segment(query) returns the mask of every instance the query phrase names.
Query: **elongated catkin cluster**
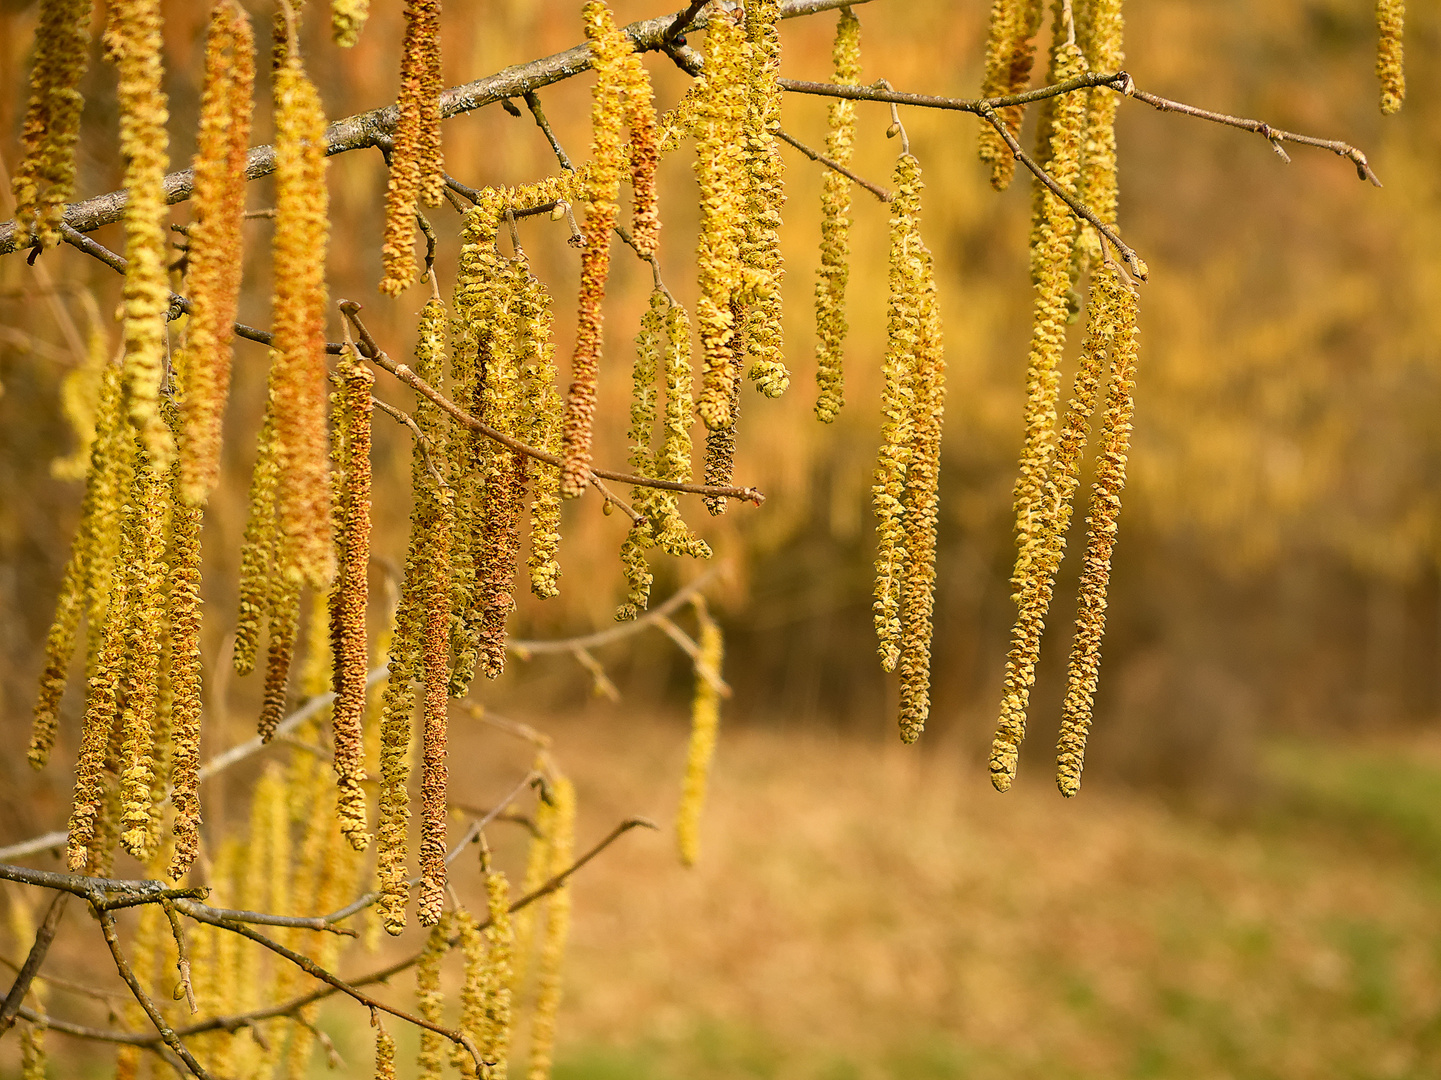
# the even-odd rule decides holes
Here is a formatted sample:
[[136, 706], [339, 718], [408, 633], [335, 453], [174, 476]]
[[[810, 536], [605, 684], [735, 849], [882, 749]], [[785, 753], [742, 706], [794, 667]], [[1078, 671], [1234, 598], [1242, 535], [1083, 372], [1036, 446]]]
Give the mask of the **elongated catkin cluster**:
[[168, 164], [168, 99], [162, 88], [161, 19], [159, 0], [118, 0], [111, 9], [106, 43], [120, 75], [117, 93], [121, 117], [121, 151], [126, 163], [125, 185], [129, 193], [124, 213], [127, 263], [124, 291], [124, 319], [126, 390], [130, 416], [146, 448], [149, 467], [163, 472], [174, 457], [174, 441], [160, 414], [161, 381], [164, 375], [169, 298], [166, 261], [166, 205], [163, 180]]
[[[823, 423], [833, 422], [844, 403], [843, 348], [848, 329], [845, 312], [845, 297], [849, 274], [850, 180], [833, 169], [822, 172], [820, 264], [815, 288], [817, 385], [816, 415]], [[838, 21], [833, 49], [834, 83], [845, 85], [857, 84], [860, 72], [860, 21], [849, 8], [843, 8]], [[827, 157], [845, 167], [851, 162], [855, 136], [855, 103], [840, 97], [828, 106]]]
[[[982, 97], [992, 98], [1020, 93], [1027, 89], [1034, 59], [1035, 39], [1041, 24], [1042, 0], [993, 0], [987, 40]], [[1015, 159], [1001, 135], [988, 124], [982, 124], [980, 138], [980, 157], [991, 169], [991, 184], [997, 191], [1006, 189], [1014, 175]], [[1019, 134], [1025, 106], [1011, 105], [1000, 110], [1002, 118], [1013, 135]]]
[[[1118, 183], [1115, 130], [1115, 121], [1119, 96], [1105, 88], [1093, 88], [1085, 92], [1086, 114], [1078, 195], [1105, 224], [1115, 227], [1117, 219]], [[1078, 42], [1092, 71], [1113, 72], [1123, 70], [1125, 56], [1123, 48], [1124, 23], [1121, 0], [1092, 0], [1077, 12]], [[1075, 260], [1077, 274], [1085, 272], [1101, 258], [1102, 240], [1094, 228], [1088, 223], [1081, 225], [1077, 245], [1079, 258]]]
[[1378, 30], [1378, 48], [1376, 71], [1381, 91], [1380, 103], [1383, 114], [1392, 114], [1400, 110], [1405, 96], [1405, 81], [1403, 61], [1403, 34], [1405, 18], [1405, 0], [1376, 0], [1376, 19]]
[[441, 150], [439, 97], [443, 81], [440, 66], [440, 0], [406, 0], [401, 66], [401, 85], [398, 100], [399, 116], [394, 136], [386, 198], [385, 232], [382, 253], [384, 276], [378, 288], [389, 295], [398, 295], [416, 279], [413, 243], [417, 205], [438, 206], [445, 185]]
[[202, 505], [219, 478], [222, 421], [230, 385], [231, 339], [243, 269], [242, 226], [245, 204], [245, 168], [250, 135], [254, 73], [254, 38], [247, 15], [233, 0], [224, 0], [213, 9], [206, 40], [206, 61], [196, 156], [187, 281], [193, 311], [187, 327], [188, 384], [182, 412], [184, 423], [180, 448], [182, 497], [192, 505]]
[[[528, 1080], [548, 1080], [552, 1064], [557, 1016], [563, 993], [561, 970], [569, 933], [571, 909], [570, 887], [568, 882], [555, 889], [546, 902], [544, 931], [537, 963], [538, 992], [532, 1015], [530, 1052], [528, 1062]], [[567, 777], [559, 776], [552, 785], [552, 803], [542, 805], [542, 830], [546, 836], [549, 860], [546, 875], [552, 877], [569, 869], [573, 860], [573, 842], [576, 806], [574, 785]]]
[[73, 196], [75, 177], [74, 155], [84, 100], [78, 88], [87, 67], [91, 0], [42, 0], [35, 38], [36, 48], [30, 79], [30, 93], [21, 136], [21, 154], [11, 181], [17, 228], [16, 245], [36, 242], [49, 247], [59, 242], [59, 227], [63, 206]]
[[699, 653], [694, 662], [695, 684], [692, 709], [692, 724], [681, 798], [677, 812], [676, 835], [680, 858], [685, 865], [692, 866], [698, 859], [700, 846], [699, 823], [705, 800], [711, 763], [714, 754], [720, 715], [720, 693], [724, 643], [720, 627], [709, 614], [703, 603], [696, 603], [696, 610], [700, 622]]
[[331, 15], [332, 37], [336, 44], [345, 48], [353, 47], [357, 43], [369, 14], [369, 0], [331, 0]]
[[874, 618], [883, 669], [901, 673], [900, 729], [905, 742], [918, 739], [929, 712], [929, 671], [941, 430], [944, 405], [944, 363], [932, 257], [921, 238], [919, 228], [921, 181], [919, 161], [905, 153], [898, 161], [894, 175], [895, 195], [892, 201], [887, 353], [884, 362], [882, 442], [872, 488], [873, 503], [878, 522]]
[[1110, 379], [1088, 522], [1089, 537], [1082, 572], [1076, 630], [1069, 666], [1057, 760], [1057, 783], [1063, 795], [1072, 796], [1079, 790], [1087, 735], [1089, 730], [1104, 630], [1111, 557], [1115, 542], [1121, 492], [1124, 488], [1133, 410], [1134, 375], [1137, 356], [1136, 298], [1132, 286], [1117, 279], [1118, 273], [1103, 286], [1109, 291], [1107, 302], [1111, 322]]

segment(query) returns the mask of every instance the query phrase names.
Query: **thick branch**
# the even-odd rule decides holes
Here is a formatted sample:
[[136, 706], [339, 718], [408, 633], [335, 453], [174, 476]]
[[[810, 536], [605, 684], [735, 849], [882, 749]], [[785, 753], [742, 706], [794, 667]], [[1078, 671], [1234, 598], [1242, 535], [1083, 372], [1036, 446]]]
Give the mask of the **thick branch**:
[[[588, 43], [443, 91], [440, 101], [441, 118], [451, 118], [578, 75], [591, 68], [592, 54]], [[380, 145], [390, 140], [399, 118], [398, 105], [391, 105], [335, 121], [326, 129], [327, 156]], [[128, 198], [128, 190], [121, 189], [67, 206], [63, 222], [84, 233], [122, 220]], [[629, 24], [623, 31], [641, 52], [667, 49], [677, 16], [670, 14]], [[781, 18], [805, 16], [868, 0], [786, 0], [781, 6]], [[188, 200], [194, 191], [194, 169], [184, 169], [164, 177], [165, 200], [171, 205]], [[271, 144], [250, 149], [245, 174], [250, 181], [270, 174], [275, 170], [275, 150]], [[0, 223], [0, 256], [16, 250], [14, 221]], [[704, 27], [705, 17], [690, 23], [694, 28]]]

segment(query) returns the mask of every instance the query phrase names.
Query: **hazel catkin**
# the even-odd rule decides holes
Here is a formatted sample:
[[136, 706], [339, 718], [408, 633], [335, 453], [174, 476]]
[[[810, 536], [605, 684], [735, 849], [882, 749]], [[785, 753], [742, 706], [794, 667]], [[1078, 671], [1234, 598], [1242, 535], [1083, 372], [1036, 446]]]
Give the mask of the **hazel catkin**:
[[1403, 35], [1405, 16], [1405, 0], [1376, 0], [1376, 19], [1378, 30], [1378, 51], [1376, 65], [1376, 73], [1380, 83], [1381, 95], [1380, 103], [1382, 114], [1394, 114], [1401, 108], [1405, 95], [1405, 79], [1403, 61]]
[[[844, 403], [843, 348], [848, 329], [845, 313], [845, 296], [849, 275], [849, 234], [851, 202], [849, 178], [830, 168], [822, 174], [820, 264], [815, 288], [817, 387], [816, 415], [823, 423], [833, 422]], [[842, 85], [855, 85], [859, 78], [860, 21], [848, 7], [841, 10], [832, 51], [833, 81]], [[827, 156], [842, 166], [850, 164], [855, 136], [855, 103], [839, 97], [828, 106]]]
[[[548, 1080], [551, 1074], [557, 1015], [563, 994], [562, 967], [569, 932], [571, 909], [570, 885], [566, 881], [547, 898], [544, 931], [537, 963], [538, 990], [532, 1016], [530, 1053], [527, 1072], [528, 1080]], [[558, 776], [552, 785], [551, 821], [547, 830], [549, 837], [549, 876], [553, 877], [570, 869], [573, 858], [573, 836], [576, 808], [574, 786], [567, 777]]]
[[699, 652], [694, 663], [695, 683], [692, 708], [692, 723], [682, 790], [676, 821], [676, 836], [681, 861], [687, 866], [693, 866], [700, 854], [699, 821], [704, 805], [711, 763], [714, 753], [720, 714], [720, 685], [724, 645], [721, 629], [707, 611], [703, 603], [697, 603], [696, 608], [700, 621]]
[[[1023, 92], [1028, 86], [1034, 58], [1034, 39], [1039, 30], [1042, 12], [1042, 0], [993, 0], [989, 24], [982, 95], [987, 98], [1006, 96]], [[1007, 187], [1014, 175], [1015, 159], [1002, 136], [990, 124], [982, 124], [980, 136], [980, 157], [990, 168], [992, 186], [999, 191]], [[1013, 105], [1000, 109], [1001, 117], [1013, 136], [1020, 132], [1025, 106]]]

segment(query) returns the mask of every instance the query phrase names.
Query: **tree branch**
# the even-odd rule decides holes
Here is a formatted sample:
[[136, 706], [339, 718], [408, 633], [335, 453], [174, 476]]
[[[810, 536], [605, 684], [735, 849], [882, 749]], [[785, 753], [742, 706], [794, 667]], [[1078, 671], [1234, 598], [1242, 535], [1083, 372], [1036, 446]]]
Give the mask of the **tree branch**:
[[36, 933], [33, 945], [26, 959], [0, 1008], [0, 1038], [12, 1027], [21, 1004], [41, 966], [53, 941], [70, 895], [62, 890], [54, 896], [43, 920]]

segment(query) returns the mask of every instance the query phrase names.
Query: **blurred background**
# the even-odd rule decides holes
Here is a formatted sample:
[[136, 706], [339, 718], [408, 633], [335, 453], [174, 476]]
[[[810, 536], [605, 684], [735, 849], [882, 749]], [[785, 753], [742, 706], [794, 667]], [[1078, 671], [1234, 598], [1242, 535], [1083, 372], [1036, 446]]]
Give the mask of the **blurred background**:
[[[1297, 146], [1287, 166], [1257, 137], [1124, 102], [1119, 120], [1123, 232], [1152, 268], [1143, 296], [1135, 432], [1085, 790], [1065, 804], [1050, 779], [1077, 575], [1073, 559], [1061, 573], [1015, 792], [995, 796], [985, 769], [1010, 624], [1011, 510], [1029, 326], [1029, 183], [994, 194], [977, 159], [975, 118], [909, 109], [903, 117], [926, 180], [922, 228], [937, 259], [949, 365], [931, 723], [919, 747], [901, 748], [894, 734], [895, 685], [876, 663], [869, 609], [874, 538], [869, 507], [884, 336], [886, 208], [855, 191], [846, 408], [830, 427], [814, 421], [812, 291], [817, 260], [819, 167], [786, 149], [787, 397], [745, 396], [736, 478], [767, 493], [766, 505], [687, 515], [731, 569], [711, 594], [727, 631], [727, 701], [699, 868], [676, 867], [669, 835], [629, 837], [576, 881], [576, 932], [556, 1075], [572, 1078], [773, 1077], [1441, 1077], [1441, 383], [1441, 22], [1434, 5], [1414, 4], [1406, 31], [1408, 101], [1398, 117], [1379, 115], [1372, 4], [1359, 0], [1128, 4], [1125, 66], [1143, 90], [1362, 147], [1386, 187], [1374, 190], [1343, 159]], [[66, 248], [0, 263], [0, 844], [63, 826], [71, 787], [63, 763], [32, 775], [22, 753], [46, 629], [81, 495], [62, 463], [76, 445], [61, 402], [83, 393], [85, 356], [114, 350], [119, 277]], [[597, 698], [588, 672], [564, 658], [519, 662], [472, 698], [546, 730], [580, 786], [582, 844], [623, 814], [673, 815], [687, 723], [690, 660], [654, 632], [597, 653], [620, 700]], [[239, 541], [266, 374], [263, 348], [238, 341], [224, 485], [206, 518], [208, 746], [237, 743], [253, 724], [260, 680], [227, 677]], [[977, 91], [988, 3], [880, 0], [861, 6], [864, 79], [935, 94]], [[377, 151], [331, 159], [331, 295], [360, 300], [383, 347], [406, 354], [425, 289], [391, 300], [377, 294], [385, 169]], [[616, 553], [627, 523], [588, 498], [566, 507], [562, 597], [542, 604], [523, 596], [511, 628], [529, 639], [605, 628], [625, 590]], [[579, 42], [576, 3], [453, 0], [445, 6], [445, 77], [453, 85]], [[307, 62], [333, 118], [390, 102], [397, 86], [398, 5], [377, 3], [357, 49], [340, 53], [312, 13]], [[446, 122], [446, 170], [470, 185], [518, 183], [556, 171], [533, 121], [492, 108]], [[617, 246], [607, 311], [600, 462], [623, 464], [630, 352], [651, 273]], [[376, 596], [402, 563], [409, 509], [409, 435], [376, 419]], [[165, 5], [175, 167], [192, 154], [206, 5]], [[694, 300], [695, 191], [689, 143], [663, 163], [663, 275], [683, 304]], [[104, 192], [119, 184], [113, 69], [96, 52], [87, 81], [79, 191]], [[13, 168], [35, 8], [0, 4], [0, 155]], [[562, 223], [524, 221], [523, 242], [555, 298], [558, 361], [568, 357], [579, 265]], [[784, 74], [826, 80], [834, 13], [784, 23]], [[588, 155], [589, 78], [541, 90], [546, 111], [572, 157]], [[895, 155], [885, 106], [860, 103], [856, 170], [886, 184]], [[466, 728], [457, 744], [487, 764], [456, 780], [459, 795], [497, 798], [513, 753]], [[242, 320], [268, 324], [268, 222], [251, 222]], [[817, 148], [825, 141], [825, 100], [795, 96], [784, 102], [786, 130]], [[211, 829], [243, 820], [247, 776], [243, 770], [205, 793]], [[326, 1018], [356, 1075], [364, 1075], [365, 1025], [343, 1009]], [[458, 214], [435, 210], [442, 289], [453, 282]], [[660, 106], [672, 105], [688, 83], [665, 59], [648, 56]], [[656, 601], [703, 568], [657, 564]], [[621, 22], [662, 13], [642, 0], [614, 0]], [[250, 209], [272, 206], [268, 180], [250, 185]], [[404, 389], [382, 378], [376, 392], [405, 407]], [[254, 141], [268, 141], [268, 105], [260, 102]], [[262, 34], [270, 8], [249, 3]], [[114, 225], [95, 236], [121, 249]]]

